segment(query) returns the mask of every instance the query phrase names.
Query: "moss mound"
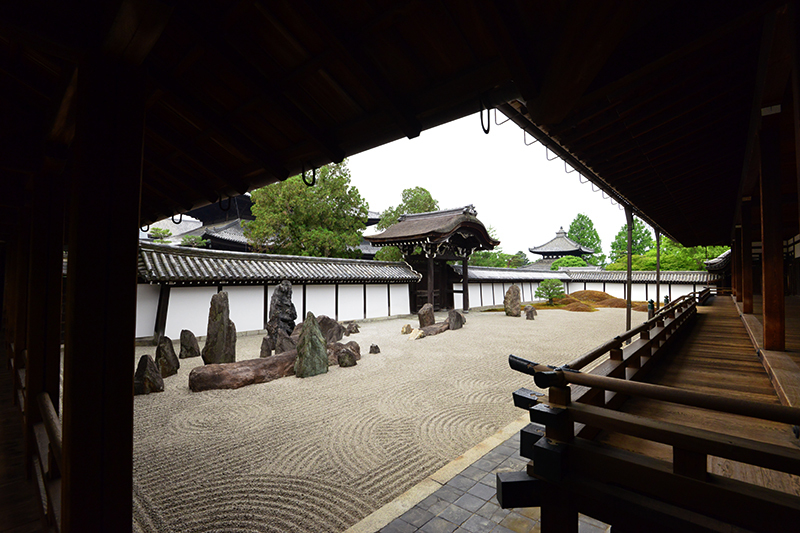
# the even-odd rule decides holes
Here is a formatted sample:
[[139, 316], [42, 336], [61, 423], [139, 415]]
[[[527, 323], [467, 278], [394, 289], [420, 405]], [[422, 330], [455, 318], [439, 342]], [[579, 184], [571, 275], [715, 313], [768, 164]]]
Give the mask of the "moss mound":
[[564, 307], [565, 310], [576, 312], [593, 312], [597, 310], [593, 307], [585, 303], [581, 302], [574, 302]]
[[576, 303], [579, 303], [579, 301], [569, 296], [565, 296], [567, 297], [559, 298], [555, 298], [553, 301], [555, 305], [565, 306]]
[[607, 293], [601, 291], [589, 290], [584, 290], [582, 291], [577, 291], [570, 294], [570, 298], [571, 297], [583, 302], [589, 302], [594, 303], [603, 301], [613, 297]]

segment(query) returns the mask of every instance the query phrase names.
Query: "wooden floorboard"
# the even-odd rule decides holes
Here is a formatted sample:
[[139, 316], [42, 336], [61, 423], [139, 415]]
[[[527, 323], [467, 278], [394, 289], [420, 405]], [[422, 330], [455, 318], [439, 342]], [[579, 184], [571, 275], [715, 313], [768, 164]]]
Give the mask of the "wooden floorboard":
[[27, 479], [24, 464], [22, 424], [19, 408], [12, 403], [12, 378], [4, 352], [0, 356], [0, 533], [27, 533], [47, 531], [44, 520], [35, 479]]
[[[668, 386], [753, 401], [776, 404], [780, 401], [747, 333], [732, 301], [726, 297], [716, 297], [709, 300], [709, 305], [699, 307], [696, 323], [689, 333], [649, 374], [646, 381]], [[621, 411], [651, 418], [793, 448], [800, 451], [800, 443], [788, 425], [651, 400], [632, 398], [624, 404]], [[800, 478], [786, 474], [710, 456], [708, 462], [710, 472], [800, 496]], [[600, 433], [598, 440], [621, 448], [671, 462], [673, 457], [671, 447], [620, 434]], [[800, 305], [791, 320], [797, 319], [800, 328]]]

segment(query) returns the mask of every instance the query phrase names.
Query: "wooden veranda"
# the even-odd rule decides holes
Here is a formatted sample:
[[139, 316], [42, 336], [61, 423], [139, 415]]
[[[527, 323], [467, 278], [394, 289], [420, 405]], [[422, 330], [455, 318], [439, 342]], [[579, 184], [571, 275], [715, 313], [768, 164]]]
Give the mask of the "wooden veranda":
[[[216, 202], [404, 137], [411, 139], [440, 124], [481, 112], [473, 126], [491, 130], [485, 110], [497, 109], [521, 129], [520, 142], [541, 142], [549, 158], [560, 157], [573, 178], [587, 179], [631, 214], [684, 245], [732, 244], [733, 292], [773, 377], [800, 375], [792, 354], [791, 308], [784, 293], [796, 293], [799, 277], [800, 62], [797, 0], [562, 2], [480, 0], [327, 2], [318, 0], [228, 2], [136, 0], [80, 3], [43, 0], [12, 3], [0, 11], [0, 249], [2, 256], [4, 343], [21, 409], [21, 436], [11, 438], [24, 452], [25, 472], [44, 479], [49, 524], [66, 532], [131, 531], [133, 411], [132, 372], [136, 314], [136, 266], [138, 227]], [[700, 472], [702, 455], [723, 455], [709, 435], [677, 447], [689, 481]], [[667, 484], [660, 513], [694, 524], [679, 496], [685, 486]], [[610, 489], [615, 469], [610, 469], [595, 481]], [[753, 300], [761, 294], [763, 322], [754, 318]], [[790, 405], [795, 396], [778, 386], [781, 403]], [[608, 375], [619, 377], [620, 359], [612, 359]], [[631, 347], [613, 346], [610, 353], [618, 358]], [[614, 526], [623, 529], [630, 517], [621, 513]], [[515, 179], [534, 179], [521, 172], [506, 184], [513, 190]], [[637, 339], [630, 346], [641, 348], [650, 339]], [[734, 504], [747, 509], [748, 496]], [[721, 340], [711, 332], [709, 347]], [[797, 464], [791, 453], [783, 463]]]

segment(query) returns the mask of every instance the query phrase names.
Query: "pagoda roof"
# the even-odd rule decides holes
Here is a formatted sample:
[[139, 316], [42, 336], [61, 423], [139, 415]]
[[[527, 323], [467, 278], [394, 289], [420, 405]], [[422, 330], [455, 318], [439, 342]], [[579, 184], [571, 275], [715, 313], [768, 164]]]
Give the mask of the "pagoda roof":
[[461, 208], [423, 213], [402, 215], [398, 221], [380, 234], [364, 237], [375, 246], [402, 245], [409, 245], [421, 243], [441, 243], [446, 242], [458, 235], [462, 238], [471, 240], [477, 249], [492, 249], [501, 242], [491, 237], [483, 224], [477, 217], [477, 213], [472, 204]]
[[586, 247], [568, 238], [566, 233], [561, 226], [556, 233], [556, 237], [541, 246], [529, 248], [530, 252], [542, 255], [572, 255], [593, 254], [594, 250]]

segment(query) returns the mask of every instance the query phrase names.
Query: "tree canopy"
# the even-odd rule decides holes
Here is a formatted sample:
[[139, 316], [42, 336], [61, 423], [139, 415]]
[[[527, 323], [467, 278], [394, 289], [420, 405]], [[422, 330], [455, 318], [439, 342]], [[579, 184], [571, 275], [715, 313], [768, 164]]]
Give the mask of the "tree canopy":
[[553, 305], [553, 299], [564, 295], [564, 290], [563, 283], [556, 279], [545, 279], [540, 283], [535, 292], [535, 297], [542, 299], [547, 299], [549, 305]]
[[[729, 249], [725, 246], [708, 246], [686, 247], [668, 238], [663, 238], [661, 245], [661, 270], [687, 270], [691, 271], [706, 270], [704, 260], [713, 259]], [[632, 259], [632, 270], [656, 270], [656, 249], [652, 248], [642, 255], [634, 255]], [[607, 266], [606, 270], [625, 270], [627, 266], [624, 255], [620, 260]]]
[[602, 266], [605, 262], [606, 257], [602, 252], [602, 248], [601, 241], [592, 221], [587, 215], [581, 213], [577, 215], [570, 225], [567, 234], [568, 238], [585, 247], [590, 248], [594, 251], [593, 255], [586, 255], [583, 259], [589, 264]]
[[[642, 255], [653, 247], [655, 243], [650, 231], [644, 223], [637, 218], [634, 218], [634, 225], [632, 235], [632, 255]], [[611, 245], [610, 259], [612, 263], [616, 262], [627, 257], [627, 224], [624, 224], [616, 236]]]
[[255, 190], [251, 194], [253, 205], [251, 210], [256, 219], [245, 224], [245, 235], [253, 248], [259, 251], [281, 254], [327, 257], [360, 257], [359, 245], [368, 214], [368, 206], [355, 187], [350, 185], [350, 174], [346, 160], [341, 163], [324, 166], [318, 170], [316, 184], [312, 187], [306, 186], [298, 175], [281, 182]]
[[509, 254], [503, 253], [501, 249], [496, 249], [489, 251], [477, 251], [470, 255], [469, 262], [469, 266], [480, 266], [510, 268], [517, 268], [529, 264], [530, 262], [527, 256], [523, 251], [519, 251], [513, 255]]
[[[388, 208], [382, 213], [381, 218], [377, 226], [377, 230], [384, 230], [397, 222], [401, 215], [437, 211], [439, 207], [438, 201], [435, 200], [427, 189], [419, 187], [410, 188], [403, 190], [401, 197], [401, 203], [395, 207], [393, 206]], [[402, 254], [398, 248], [394, 246], [385, 246], [375, 254], [375, 260], [392, 261], [399, 261], [403, 259]]]
[[582, 259], [582, 258], [574, 256], [565, 256], [558, 259], [552, 263], [550, 269], [553, 270], [557, 270], [561, 267], [582, 267], [587, 266], [587, 262]]

